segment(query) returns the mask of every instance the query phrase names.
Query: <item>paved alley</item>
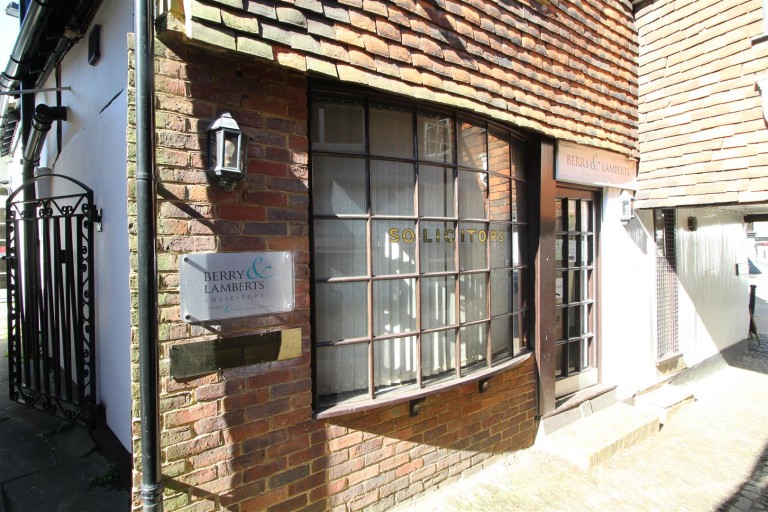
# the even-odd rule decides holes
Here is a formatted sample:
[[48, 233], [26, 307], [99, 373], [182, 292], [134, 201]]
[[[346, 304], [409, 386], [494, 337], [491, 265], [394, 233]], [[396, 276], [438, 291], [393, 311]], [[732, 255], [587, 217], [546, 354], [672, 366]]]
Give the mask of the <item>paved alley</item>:
[[764, 337], [760, 346], [752, 340], [749, 350], [732, 366], [724, 366], [707, 376], [688, 384], [697, 400], [673, 416], [659, 432], [586, 472], [533, 449], [514, 454], [466, 478], [395, 510], [399, 512], [452, 511], [691, 511], [768, 511], [768, 338]]

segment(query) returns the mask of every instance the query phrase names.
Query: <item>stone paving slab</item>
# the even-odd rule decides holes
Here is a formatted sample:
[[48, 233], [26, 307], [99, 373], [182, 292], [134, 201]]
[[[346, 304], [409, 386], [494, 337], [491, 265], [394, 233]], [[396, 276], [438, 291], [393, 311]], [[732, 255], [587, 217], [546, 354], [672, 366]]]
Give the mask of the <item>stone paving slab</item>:
[[[131, 510], [130, 493], [127, 489], [117, 489], [109, 486], [115, 473], [106, 458], [98, 451], [87, 429], [41, 411], [8, 399], [8, 360], [0, 358], [0, 512], [119, 512]], [[7, 344], [3, 328], [4, 307], [0, 306], [0, 353], [5, 352]]]
[[42, 470], [54, 467], [56, 464], [56, 460], [50, 447], [43, 437], [39, 437], [23, 441], [0, 449], [0, 460], [4, 462], [0, 466], [0, 484], [4, 484], [29, 474]]
[[584, 470], [533, 449], [517, 452], [474, 474], [393, 509], [397, 512], [483, 512], [514, 511], [579, 512], [665, 512], [669, 511], [686, 512], [716, 511], [740, 512], [768, 510], [768, 344], [764, 338], [760, 348], [753, 342], [750, 349], [735, 366], [727, 367], [686, 385], [697, 400], [682, 409], [658, 432], [589, 470]]
[[92, 484], [94, 480], [108, 473], [110, 469], [106, 460], [100, 454], [94, 453], [85, 457], [64, 463], [43, 471], [39, 471], [4, 485], [3, 488], [10, 511], [43, 512], [65, 510], [80, 510], [71, 508], [73, 504], [89, 502], [105, 511], [130, 510], [126, 492], [122, 494], [125, 499], [123, 507], [108, 508], [100, 501], [103, 495], [111, 496], [117, 491]]

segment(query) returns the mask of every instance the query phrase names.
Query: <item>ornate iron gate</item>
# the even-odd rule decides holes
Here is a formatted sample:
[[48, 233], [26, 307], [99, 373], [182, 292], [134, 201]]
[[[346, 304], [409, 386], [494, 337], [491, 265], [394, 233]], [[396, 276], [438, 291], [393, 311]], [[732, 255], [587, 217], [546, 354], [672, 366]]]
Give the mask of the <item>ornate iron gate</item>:
[[[93, 252], [94, 223], [100, 221], [91, 189], [74, 179], [59, 175], [45, 175], [28, 180], [8, 198], [6, 208], [8, 283], [8, 342], [10, 398], [92, 427], [97, 415], [96, 399]], [[42, 193], [43, 182], [51, 190], [62, 190], [66, 193], [50, 197], [27, 199], [35, 189]]]

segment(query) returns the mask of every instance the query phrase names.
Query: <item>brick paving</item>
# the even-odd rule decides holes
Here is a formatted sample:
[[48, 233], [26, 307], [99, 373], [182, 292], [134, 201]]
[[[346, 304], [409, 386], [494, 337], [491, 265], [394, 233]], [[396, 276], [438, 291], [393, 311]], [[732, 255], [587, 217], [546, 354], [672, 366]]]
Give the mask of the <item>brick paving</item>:
[[587, 472], [533, 449], [518, 452], [470, 476], [395, 509], [399, 512], [452, 511], [688, 511], [768, 511], [768, 336], [763, 335], [762, 346], [750, 340], [749, 349], [739, 360], [687, 385], [695, 393], [696, 401], [673, 416], [657, 434], [618, 454]]

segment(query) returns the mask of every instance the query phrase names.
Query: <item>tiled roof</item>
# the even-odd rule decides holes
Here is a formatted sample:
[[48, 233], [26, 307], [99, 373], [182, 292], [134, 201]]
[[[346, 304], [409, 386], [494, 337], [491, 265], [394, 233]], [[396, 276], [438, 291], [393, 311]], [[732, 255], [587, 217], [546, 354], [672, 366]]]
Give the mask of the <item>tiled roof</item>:
[[231, 51], [310, 73], [467, 109], [554, 137], [585, 143], [636, 156], [637, 120], [636, 36], [629, 1], [539, 2], [467, 0], [435, 0], [431, 2], [412, 0], [301, 0], [291, 1], [246, 0], [175, 1], [160, 30], [161, 38], [179, 37], [186, 41], [215, 50]]

